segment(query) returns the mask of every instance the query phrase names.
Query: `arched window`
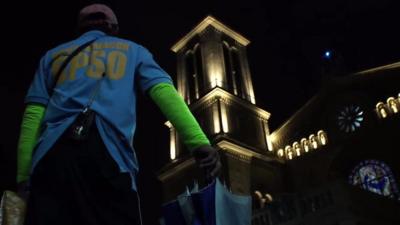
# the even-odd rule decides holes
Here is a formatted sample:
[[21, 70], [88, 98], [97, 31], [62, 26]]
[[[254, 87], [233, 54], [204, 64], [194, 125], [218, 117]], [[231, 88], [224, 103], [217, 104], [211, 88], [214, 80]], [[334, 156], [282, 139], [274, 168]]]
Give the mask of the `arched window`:
[[195, 59], [194, 57], [195, 63], [195, 72], [197, 76], [198, 85], [198, 89], [199, 95], [200, 97], [204, 95], [205, 94], [207, 90], [205, 90], [205, 83], [203, 71], [203, 63], [201, 49], [199, 44], [198, 44], [194, 47], [194, 51]]
[[283, 157], [284, 155], [284, 150], [283, 149], [279, 149], [277, 152], [278, 157]]
[[384, 103], [383, 102], [379, 102], [378, 104], [377, 102], [376, 109], [376, 110], [378, 114], [381, 118], [386, 118], [388, 115], [388, 113]]
[[293, 153], [291, 146], [289, 146], [289, 145], [285, 147], [285, 152], [287, 159], [291, 160], [291, 158], [292, 160], [294, 156]]
[[296, 155], [296, 156], [300, 156], [301, 154], [301, 147], [299, 143], [298, 142], [294, 142], [292, 146]]
[[257, 209], [264, 208], [265, 204], [265, 199], [263, 197], [262, 193], [260, 191], [256, 190], [255, 192], [254, 190], [254, 197], [256, 201], [255, 202], [256, 207]]
[[313, 134], [312, 133], [309, 137], [309, 141], [311, 145], [312, 149], [317, 149], [318, 147], [318, 142], [317, 137]]
[[399, 198], [399, 194], [394, 177], [391, 171], [388, 166], [384, 163], [376, 160], [367, 160], [358, 164], [352, 171], [349, 177], [349, 183], [353, 185], [372, 192], [375, 193], [392, 198]]
[[186, 76], [188, 83], [189, 96], [190, 102], [194, 102], [197, 97], [197, 93], [196, 93], [198, 89], [197, 84], [197, 79], [195, 69], [195, 64], [194, 58], [193, 51], [190, 50], [186, 52], [185, 58]]
[[395, 98], [393, 97], [391, 97], [387, 99], [387, 105], [390, 109], [392, 113], [398, 113], [399, 111], [399, 106]]
[[264, 194], [267, 203], [273, 202], [274, 200], [271, 194], [267, 193], [265, 193], [265, 196]]
[[253, 195], [255, 200], [257, 200], [253, 203], [255, 203], [256, 208], [261, 209], [259, 208], [264, 208], [266, 204], [271, 203], [273, 200], [272, 194], [266, 193], [263, 195], [259, 190], [255, 190], [257, 191], [254, 191], [254, 195]]
[[320, 130], [319, 132], [318, 130], [317, 136], [318, 134], [319, 143], [320, 141], [321, 145], [325, 146], [326, 145], [328, 140], [327, 137], [326, 133], [324, 131]]
[[233, 91], [234, 94], [237, 95], [237, 91], [236, 84], [235, 84], [233, 71], [232, 64], [232, 60], [231, 51], [228, 43], [224, 42], [223, 43], [223, 47], [224, 63], [225, 67], [226, 83], [222, 85], [228, 89], [226, 90]]
[[305, 152], [309, 152], [310, 148], [310, 146], [309, 142], [306, 138], [302, 138], [301, 140], [301, 144], [304, 151]]
[[239, 51], [235, 48], [231, 48], [231, 52], [232, 60], [231, 65], [232, 63], [232, 77], [236, 86], [236, 91], [234, 91], [239, 97], [246, 98], [244, 88], [244, 83], [243, 78], [241, 65], [240, 61]]

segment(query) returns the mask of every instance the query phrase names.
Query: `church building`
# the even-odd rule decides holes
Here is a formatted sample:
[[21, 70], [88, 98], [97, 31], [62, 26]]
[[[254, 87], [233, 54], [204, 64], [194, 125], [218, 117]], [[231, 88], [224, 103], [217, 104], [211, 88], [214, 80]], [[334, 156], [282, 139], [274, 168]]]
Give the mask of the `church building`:
[[[198, 121], [213, 145], [218, 147], [223, 165], [221, 179], [231, 192], [236, 194], [251, 195], [253, 199], [253, 224], [258, 225], [368, 225], [372, 224], [387, 225], [400, 224], [400, 218], [396, 213], [400, 212], [400, 195], [399, 191], [400, 171], [400, 161], [396, 154], [396, 150], [400, 150], [400, 62], [350, 74], [331, 74], [325, 77], [321, 90], [276, 130], [270, 130], [269, 123], [271, 115], [268, 111], [257, 106], [246, 50], [250, 41], [243, 36], [209, 15], [171, 48], [177, 54], [177, 89]], [[166, 122], [170, 132], [170, 162], [160, 170], [158, 177], [162, 184], [164, 198], [164, 202], [174, 199], [188, 187], [204, 182], [204, 178], [172, 125]]]

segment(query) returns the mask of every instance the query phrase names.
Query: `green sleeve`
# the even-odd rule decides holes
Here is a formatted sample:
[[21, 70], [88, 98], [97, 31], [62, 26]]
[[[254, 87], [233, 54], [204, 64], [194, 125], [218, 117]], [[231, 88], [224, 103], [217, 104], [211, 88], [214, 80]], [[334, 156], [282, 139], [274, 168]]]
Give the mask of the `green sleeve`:
[[18, 150], [17, 161], [17, 183], [28, 180], [31, 165], [32, 155], [33, 150], [36, 144], [37, 139], [39, 135], [39, 131], [41, 122], [45, 112], [45, 106], [36, 104], [28, 104], [25, 109], [21, 125], [20, 133], [17, 150]]
[[181, 96], [178, 93], [173, 85], [166, 83], [160, 83], [155, 85], [150, 89], [149, 94], [150, 96], [162, 112], [175, 128], [180, 136], [183, 140], [184, 144], [191, 150], [204, 145], [211, 145], [208, 139], [204, 133]]

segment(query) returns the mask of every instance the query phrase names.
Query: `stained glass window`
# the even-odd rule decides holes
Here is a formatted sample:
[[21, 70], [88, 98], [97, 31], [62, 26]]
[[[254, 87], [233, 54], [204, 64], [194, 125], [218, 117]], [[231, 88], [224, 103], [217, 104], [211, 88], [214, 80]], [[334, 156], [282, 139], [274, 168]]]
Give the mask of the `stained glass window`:
[[351, 173], [349, 177], [349, 183], [353, 185], [372, 192], [375, 193], [392, 198], [399, 199], [400, 196], [396, 184], [395, 180], [391, 171], [388, 166], [384, 163], [376, 160], [367, 160], [362, 162], [355, 167]]

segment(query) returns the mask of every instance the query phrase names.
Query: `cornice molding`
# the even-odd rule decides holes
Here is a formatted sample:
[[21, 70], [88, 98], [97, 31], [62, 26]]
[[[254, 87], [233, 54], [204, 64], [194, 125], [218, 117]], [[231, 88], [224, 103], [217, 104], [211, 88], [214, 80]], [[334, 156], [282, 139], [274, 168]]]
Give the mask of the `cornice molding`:
[[220, 98], [224, 99], [226, 101], [231, 103], [235, 103], [249, 110], [254, 112], [256, 114], [261, 118], [267, 120], [270, 118], [271, 114], [268, 112], [262, 109], [251, 103], [239, 98], [236, 96], [222, 89], [222, 88], [217, 87], [213, 89], [207, 94], [189, 106], [192, 111], [193, 111], [205, 104], [205, 102], [213, 102], [213, 99]]
[[213, 17], [211, 16], [207, 16], [203, 21], [199, 23], [196, 27], [181, 39], [174, 45], [172, 46], [171, 50], [176, 53], [181, 49], [195, 36], [202, 33], [207, 27], [211, 26], [218, 31], [219, 31], [223, 33], [230, 37], [240, 44], [244, 46], [247, 46], [250, 42], [250, 41], [240, 34], [234, 31], [233, 30], [217, 20]]
[[277, 159], [275, 158], [277, 157], [271, 157], [258, 153], [246, 148], [228, 141], [227, 140], [223, 140], [215, 144], [225, 151], [231, 154], [236, 156], [240, 156], [240, 159], [244, 160], [249, 161], [254, 157], [263, 160], [267, 162], [282, 162], [281, 160]]

